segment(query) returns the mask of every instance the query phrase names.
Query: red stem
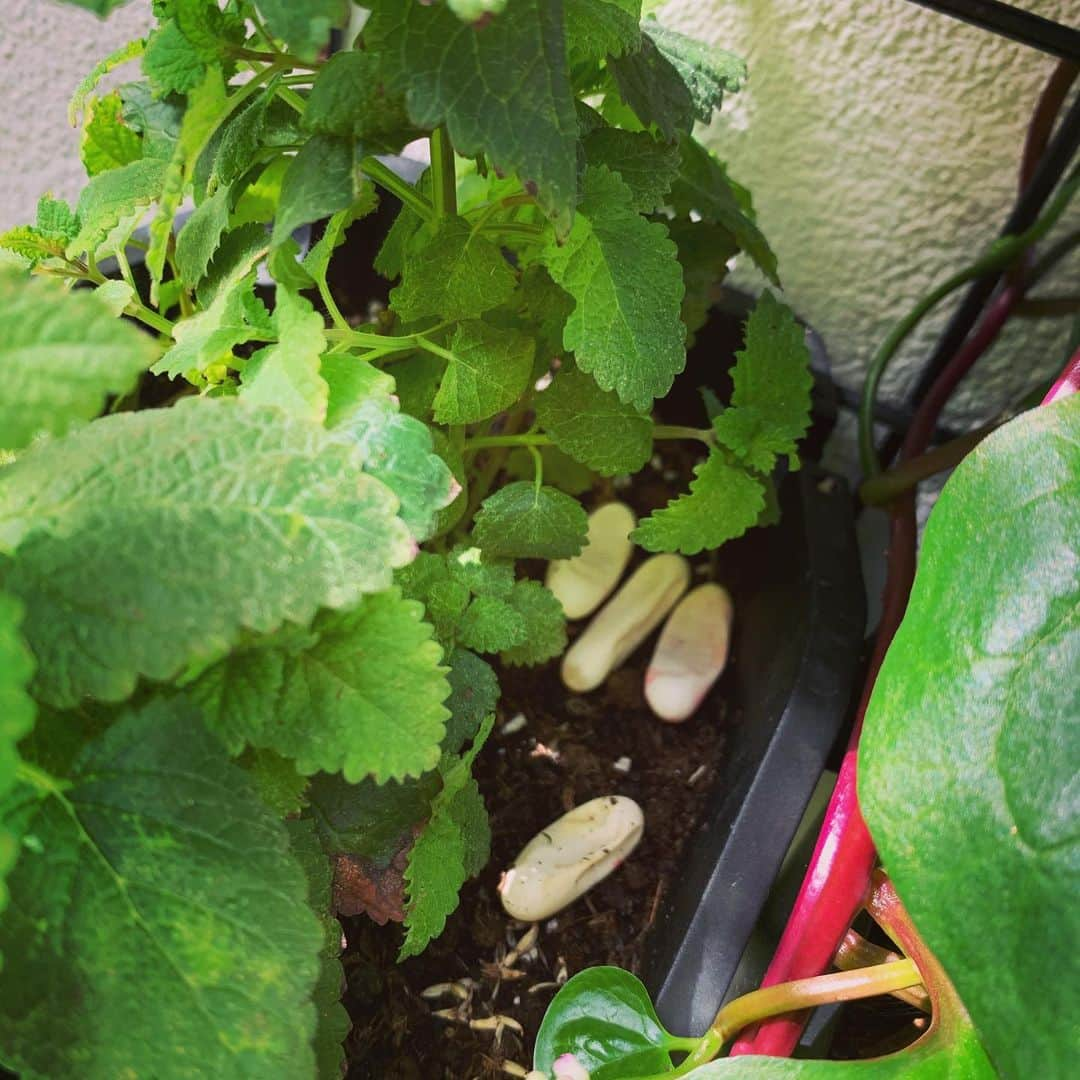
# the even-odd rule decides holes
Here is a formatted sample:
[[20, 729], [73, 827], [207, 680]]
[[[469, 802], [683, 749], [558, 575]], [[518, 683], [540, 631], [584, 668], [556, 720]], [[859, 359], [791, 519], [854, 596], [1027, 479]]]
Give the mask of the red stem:
[[1073, 393], [1080, 391], [1080, 348], [1078, 348], [1066, 365], [1064, 369], [1047, 394], [1041, 402], [1042, 406], [1048, 405]]

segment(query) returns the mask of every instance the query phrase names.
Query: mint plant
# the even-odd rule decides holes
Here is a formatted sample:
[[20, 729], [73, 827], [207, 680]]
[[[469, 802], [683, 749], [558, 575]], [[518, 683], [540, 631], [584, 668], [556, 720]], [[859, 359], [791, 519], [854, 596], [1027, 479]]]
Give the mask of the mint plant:
[[[356, 40], [328, 57], [330, 34], [352, 11], [343, 0], [155, 0], [156, 28], [97, 64], [71, 102], [88, 180], [74, 208], [46, 194], [34, 222], [0, 235], [0, 448], [0, 865], [7, 874], [0, 926], [0, 1058], [23, 1076], [335, 1076], [346, 1028], [332, 870], [351, 858], [382, 869], [406, 851], [405, 895], [386, 900], [406, 925], [401, 957], [417, 954], [442, 930], [463, 882], [486, 863], [490, 830], [472, 766], [491, 730], [499, 689], [494, 667], [546, 663], [566, 647], [565, 616], [553, 594], [517, 569], [517, 559], [561, 559], [581, 551], [588, 519], [579, 497], [608, 478], [642, 468], [658, 440], [694, 440], [704, 457], [685, 493], [640, 523], [633, 537], [645, 550], [699, 553], [772, 518], [771, 476], [808, 427], [810, 378], [803, 334], [789, 311], [767, 291], [750, 318], [731, 404], [700, 428], [655, 423], [652, 406], [669, 391], [732, 255], [743, 249], [776, 285], [776, 260], [754, 222], [749, 196], [692, 134], [745, 79], [743, 62], [642, 18], [639, 0], [374, 0]], [[393, 284], [389, 306], [363, 323], [346, 317], [327, 275], [352, 226], [390, 196], [402, 204], [374, 265]], [[385, 156], [426, 139], [431, 164], [414, 185], [398, 176]], [[117, 0], [75, 0], [103, 15]], [[110, 71], [129, 81], [102, 89]]]

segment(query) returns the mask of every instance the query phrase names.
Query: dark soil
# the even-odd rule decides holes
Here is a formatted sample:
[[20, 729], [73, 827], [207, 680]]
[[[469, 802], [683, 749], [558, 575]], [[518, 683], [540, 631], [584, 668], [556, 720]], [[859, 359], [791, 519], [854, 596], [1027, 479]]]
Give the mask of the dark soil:
[[[725, 712], [723, 679], [693, 718], [681, 725], [664, 724], [650, 713], [643, 698], [644, 671], [653, 643], [651, 639], [599, 691], [583, 696], [569, 694], [559, 679], [557, 662], [536, 669], [500, 669], [502, 696], [495, 733], [477, 760], [475, 772], [492, 820], [492, 859], [483, 874], [463, 888], [460, 905], [441, 936], [420, 957], [395, 965], [400, 933], [361, 918], [346, 920], [348, 995], [355, 1028], [347, 1045], [351, 1078], [467, 1078], [503, 1076], [504, 1060], [531, 1067], [532, 1042], [550, 999], [567, 977], [591, 965], [613, 964], [638, 972], [644, 942], [665, 889], [678, 868], [684, 840], [693, 831], [724, 747]], [[645, 837], [631, 857], [611, 876], [556, 917], [540, 924], [537, 945], [506, 971], [499, 963], [529, 928], [504, 914], [496, 891], [500, 874], [536, 833], [575, 805], [608, 793], [631, 796], [644, 808]], [[697, 460], [692, 448], [670, 448], [638, 477], [632, 490], [618, 493], [641, 513], [667, 502]], [[469, 999], [423, 999], [421, 991], [436, 984], [465, 980]], [[506, 1016], [523, 1029], [473, 1030], [466, 1021]], [[509, 735], [499, 729], [520, 713], [526, 726]], [[435, 1017], [435, 1010], [456, 1010], [453, 1019]], [[630, 759], [627, 773], [614, 768], [621, 757]], [[706, 562], [695, 567], [700, 579], [709, 570]], [[570, 627], [573, 636], [584, 624]]]

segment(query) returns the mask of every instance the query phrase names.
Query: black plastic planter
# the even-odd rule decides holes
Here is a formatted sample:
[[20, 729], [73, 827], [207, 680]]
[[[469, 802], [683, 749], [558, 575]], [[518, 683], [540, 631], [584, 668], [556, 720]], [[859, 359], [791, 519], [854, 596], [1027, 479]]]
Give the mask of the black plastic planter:
[[[865, 600], [854, 529], [852, 500], [844, 482], [809, 462], [780, 481], [781, 522], [725, 546], [719, 554], [718, 578], [734, 595], [736, 619], [731, 666], [726, 677], [729, 737], [713, 794], [683, 857], [684, 871], [665, 898], [649, 939], [644, 975], [662, 1020], [675, 1034], [698, 1035], [707, 1028], [728, 992], [760, 913], [849, 710], [864, 634]], [[830, 387], [821, 342], [812, 338], [819, 384], [815, 412], [818, 429], [831, 423]], [[747, 300], [729, 296], [708, 330], [730, 327]], [[690, 379], [714, 351], [704, 339], [690, 356]], [[808, 448], [820, 444], [822, 431], [811, 432]]]

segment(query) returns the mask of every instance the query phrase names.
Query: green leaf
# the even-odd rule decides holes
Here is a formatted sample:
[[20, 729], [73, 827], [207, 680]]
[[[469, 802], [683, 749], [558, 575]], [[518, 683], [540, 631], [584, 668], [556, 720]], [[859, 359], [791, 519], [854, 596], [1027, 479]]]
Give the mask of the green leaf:
[[695, 119], [708, 123], [714, 110], [720, 107], [724, 93], [738, 91], [746, 78], [746, 65], [739, 57], [668, 29], [652, 20], [642, 23], [642, 49], [612, 61], [610, 66], [623, 99], [646, 125], [655, 124], [667, 139], [690, 133]]
[[392, 570], [412, 558], [413, 541], [395, 513], [397, 500], [385, 486], [362, 473], [359, 451], [317, 426], [232, 400], [192, 399], [168, 409], [110, 416], [66, 437], [33, 448], [4, 470], [0, 491], [0, 546], [16, 553], [3, 573], [6, 589], [22, 599], [27, 611], [24, 633], [40, 664], [35, 688], [43, 700], [64, 708], [87, 695], [112, 702], [130, 695], [139, 674], [160, 680], [172, 678], [191, 661], [216, 657], [235, 643], [243, 629], [268, 634], [285, 620], [306, 625], [320, 607], [344, 608], [391, 584]]
[[125, 123], [122, 116], [123, 105], [119, 93], [114, 91], [101, 98], [88, 103], [80, 148], [81, 156], [88, 175], [92, 177], [108, 170], [121, 167], [143, 157], [142, 141], [138, 133]]
[[279, 285], [276, 294], [276, 305], [273, 317], [279, 341], [258, 351], [245, 363], [242, 374], [241, 396], [251, 404], [275, 406], [296, 417], [321, 422], [325, 419], [330, 389], [320, 373], [320, 358], [327, 345], [323, 318], [306, 299]]
[[328, 44], [331, 30], [346, 26], [348, 19], [348, 8], [344, 0], [256, 0], [256, 5], [271, 33], [285, 42], [293, 53], [305, 60], [314, 60]]
[[539, 664], [561, 655], [567, 646], [566, 618], [560, 602], [546, 587], [537, 581], [523, 580], [517, 582], [508, 599], [509, 604], [523, 620], [525, 627], [525, 640], [520, 644], [503, 650], [500, 657], [503, 663], [514, 666]]
[[147, 41], [142, 61], [142, 68], [158, 96], [163, 96], [171, 93], [186, 94], [194, 90], [207, 76], [207, 64], [200, 52], [185, 35], [175, 20], [169, 19], [152, 32]]
[[119, 92], [124, 104], [123, 119], [141, 135], [143, 143], [143, 156], [147, 158], [158, 158], [167, 161], [171, 159], [178, 138], [186, 106], [185, 98], [175, 93], [161, 98], [155, 96], [148, 81], [140, 80], [120, 85]]
[[0, 992], [0, 1037], [7, 1065], [26, 1076], [76, 1076], [97, 1080], [126, 1076], [237, 1076], [269, 1078], [313, 1075], [315, 1015], [310, 997], [318, 972], [319, 926], [307, 905], [304, 875], [289, 851], [286, 831], [260, 803], [240, 770], [230, 765], [194, 710], [176, 698], [127, 713], [84, 747], [66, 778], [39, 777], [39, 787], [22, 786], [4, 805], [4, 816], [38, 841], [24, 848], [9, 881], [13, 901], [0, 926], [6, 974]]
[[117, 169], [103, 173], [91, 179], [80, 195], [77, 212], [80, 230], [67, 246], [67, 253], [71, 258], [87, 253], [100, 254], [111, 232], [126, 220], [142, 214], [142, 209], [160, 197], [163, 188], [167, 167], [165, 162], [150, 158], [144, 158]]
[[680, 156], [677, 146], [660, 140], [645, 132], [633, 132], [611, 127], [594, 130], [583, 141], [587, 162], [592, 165], [603, 165], [618, 175], [631, 191], [633, 208], [644, 213], [650, 213], [663, 204], [672, 184], [679, 174]]
[[154, 298], [163, 273], [169, 241], [172, 236], [173, 222], [191, 178], [197, 160], [221, 121], [225, 110], [227, 92], [220, 67], [211, 66], [202, 80], [190, 92], [178, 139], [166, 170], [157, 212], [149, 227], [150, 241], [144, 262], [151, 277], [151, 294]]
[[764, 475], [772, 472], [777, 456], [788, 456], [791, 468], [798, 468], [797, 446], [810, 424], [812, 376], [805, 332], [789, 309], [766, 290], [758, 301], [746, 324], [745, 348], [738, 353], [733, 373], [734, 388], [730, 406], [712, 421], [718, 440], [748, 466]]
[[471, 320], [457, 325], [449, 345], [450, 360], [433, 403], [435, 419], [441, 424], [472, 424], [488, 418], [516, 403], [527, 389], [532, 371], [535, 345], [531, 338], [514, 329], [491, 326], [480, 320]]
[[713, 222], [701, 220], [677, 219], [668, 224], [669, 234], [678, 247], [678, 257], [682, 267], [685, 293], [680, 316], [688, 332], [688, 347], [692, 345], [694, 336], [705, 324], [715, 300], [715, 287], [726, 278], [728, 261], [739, 253], [739, 244], [727, 229]]
[[673, 1066], [669, 1050], [676, 1048], [677, 1041], [664, 1028], [658, 1018], [645, 988], [635, 976], [619, 968], [602, 966], [585, 969], [574, 976], [558, 991], [549, 1006], [537, 1035], [534, 1053], [534, 1067], [546, 1074], [551, 1074], [555, 1059], [571, 1052], [592, 1080], [621, 1080], [669, 1072]]
[[637, 472], [652, 455], [652, 422], [650, 418], [623, 404], [615, 393], [602, 390], [591, 376], [572, 369], [558, 373], [552, 384], [536, 398], [536, 419], [559, 449], [604, 476]]
[[364, 402], [370, 399], [387, 399], [395, 392], [395, 380], [389, 373], [382, 371], [369, 362], [341, 352], [328, 354], [323, 358], [322, 373], [329, 386], [329, 397], [326, 421], [327, 427], [332, 428], [348, 423], [349, 419]]
[[128, 323], [120, 322], [101, 297], [86, 291], [67, 292], [59, 284], [43, 280], [25, 281], [0, 273], [0, 378], [5, 389], [0, 400], [0, 447], [19, 450], [40, 433], [59, 435], [100, 413], [110, 394], [125, 394], [135, 386], [141, 374], [153, 363], [158, 351], [152, 338]]
[[475, 22], [488, 15], [501, 13], [506, 7], [508, 0], [447, 0], [447, 5], [461, 20], [468, 22]]
[[516, 282], [514, 271], [501, 252], [493, 243], [474, 232], [465, 220], [454, 217], [440, 220], [429, 235], [425, 229], [412, 239], [405, 250], [401, 284], [392, 291], [390, 298], [391, 305], [402, 320], [412, 323], [432, 315], [453, 321], [475, 317], [505, 302], [513, 292]]
[[[22, 610], [18, 602], [0, 592], [0, 806], [6, 799], [9, 792], [16, 784], [20, 757], [16, 745], [34, 728], [35, 706], [26, 689], [34, 670], [34, 661], [19, 632]], [[6, 908], [9, 894], [4, 880], [17, 859], [22, 832], [3, 822], [0, 826], [0, 914]]]
[[736, 463], [721, 449], [713, 449], [704, 463], [695, 467], [689, 491], [643, 520], [631, 534], [631, 539], [648, 551], [679, 551], [686, 555], [693, 555], [703, 550], [712, 550], [741, 535], [756, 523], [765, 506], [765, 488], [761, 480]]
[[1068, 1076], [1075, 1066], [1075, 1042], [1068, 1023], [1030, 1024], [1032, 1001], [1046, 1017], [1075, 1015], [1080, 985], [1075, 968], [1065, 967], [1048, 979], [1046, 954], [1029, 947], [1034, 926], [1050, 927], [1056, 940], [1072, 941], [1080, 934], [1080, 914], [1074, 901], [1080, 837], [1076, 780], [1080, 749], [1076, 720], [1080, 706], [1080, 573], [1074, 551], [1080, 528], [1080, 395], [1020, 416], [988, 437], [953, 473], [930, 516], [908, 611], [877, 679], [860, 750], [859, 801], [894, 882], [922, 936], [949, 973], [998, 1071], [1005, 1076]]
[[325, 284], [327, 271], [334, 252], [346, 239], [346, 231], [352, 224], [375, 210], [378, 204], [378, 198], [373, 184], [363, 181], [360, 198], [347, 209], [334, 214], [326, 224], [321, 237], [309, 250], [303, 261], [303, 268], [313, 281]]
[[[389, 394], [358, 391], [362, 395], [346, 405], [343, 399], [346, 381], [352, 384], [353, 392], [357, 392], [357, 374], [371, 365], [352, 357], [330, 353], [323, 358], [324, 371], [331, 387], [331, 412], [328, 416], [328, 425], [358, 446], [363, 456], [363, 470], [386, 485], [400, 500], [399, 514], [418, 541], [427, 540], [433, 533], [439, 512], [454, 498], [456, 482], [449, 468], [434, 448], [431, 430], [421, 421], [403, 411]], [[341, 369], [347, 366], [353, 370], [343, 373]]]
[[553, 219], [560, 235], [569, 231], [576, 191], [576, 116], [566, 65], [566, 49], [561, 6], [538, 0], [517, 0], [480, 27], [462, 23], [450, 9], [440, 4], [428, 6], [417, 0], [378, 0], [364, 34], [369, 50], [385, 53], [385, 73], [391, 90], [405, 93], [409, 114], [416, 125], [429, 130], [445, 121], [454, 148], [465, 157], [484, 153], [499, 171], [516, 173], [524, 186], [535, 186], [541, 207]]
[[640, 21], [641, 17], [641, 0], [564, 0], [567, 45], [571, 71], [586, 63], [624, 55], [637, 50], [641, 43]]
[[421, 605], [402, 599], [399, 591], [391, 590], [366, 597], [354, 611], [321, 613], [312, 626], [311, 635], [299, 644], [288, 630], [277, 645], [272, 639], [235, 652], [207, 671], [191, 689], [192, 696], [202, 705], [209, 725], [235, 754], [245, 744], [272, 750], [295, 761], [300, 773], [339, 772], [352, 784], [370, 775], [378, 782], [420, 775], [437, 764], [448, 711], [442, 704], [449, 694], [441, 648], [433, 641], [431, 627], [422, 621]]
[[206, 273], [228, 224], [230, 195], [229, 189], [223, 187], [197, 207], [187, 220], [177, 236], [175, 257], [180, 279], [189, 287], [195, 287]]
[[537, 487], [527, 482], [516, 482], [507, 485], [483, 501], [474, 523], [473, 539], [488, 557], [565, 559], [579, 553], [585, 542], [587, 530], [587, 514], [578, 501], [548, 486]]
[[247, 748], [236, 760], [236, 764], [244, 770], [258, 796], [277, 817], [284, 818], [299, 813], [307, 804], [306, 793], [309, 779], [297, 771], [294, 762], [269, 750]]
[[446, 704], [451, 714], [447, 722], [442, 748], [445, 753], [457, 754], [467, 741], [474, 738], [485, 716], [494, 713], [500, 696], [500, 687], [494, 671], [489, 664], [466, 649], [456, 648], [448, 658], [450, 669], [448, 676], [451, 692]]
[[276, 246], [289, 237], [297, 228], [346, 209], [362, 196], [362, 180], [356, 166], [354, 142], [331, 136], [317, 135], [309, 139], [291, 161], [283, 177], [271, 243]]
[[470, 771], [473, 758], [491, 733], [494, 717], [489, 715], [482, 723], [469, 752], [461, 758], [443, 766], [443, 789], [432, 803], [430, 819], [410, 852], [405, 877], [409, 897], [405, 917], [406, 936], [398, 955], [398, 961], [420, 953], [443, 930], [447, 916], [457, 907], [459, 889], [466, 880], [481, 869], [486, 861], [490, 842], [490, 831], [482, 798]]
[[651, 408], [653, 399], [665, 395], [685, 365], [684, 330], [679, 314], [684, 288], [676, 248], [661, 223], [647, 221], [632, 209], [633, 196], [625, 183], [604, 166], [587, 166], [584, 176], [582, 198], [569, 238], [563, 246], [548, 245], [542, 256], [554, 280], [575, 299], [575, 307], [565, 326], [563, 344], [574, 353], [579, 367], [591, 375], [604, 390], [615, 390], [622, 401], [644, 412]]
[[126, 43], [97, 63], [75, 90], [68, 107], [68, 122], [73, 127], [77, 126], [79, 115], [82, 111], [88, 97], [96, 88], [103, 77], [121, 65], [142, 56], [145, 42], [140, 38]]
[[698, 216], [705, 221], [718, 224], [728, 231], [772, 283], [779, 286], [776, 257], [754, 220], [748, 194], [731, 180], [724, 167], [712, 154], [693, 139], [685, 136], [679, 142], [682, 161], [680, 173], [671, 190], [672, 202], [678, 212], [689, 217]]
[[457, 631], [458, 641], [467, 648], [480, 652], [493, 653], [525, 643], [527, 630], [524, 618], [506, 601], [491, 596], [479, 596], [472, 601], [462, 616]]

